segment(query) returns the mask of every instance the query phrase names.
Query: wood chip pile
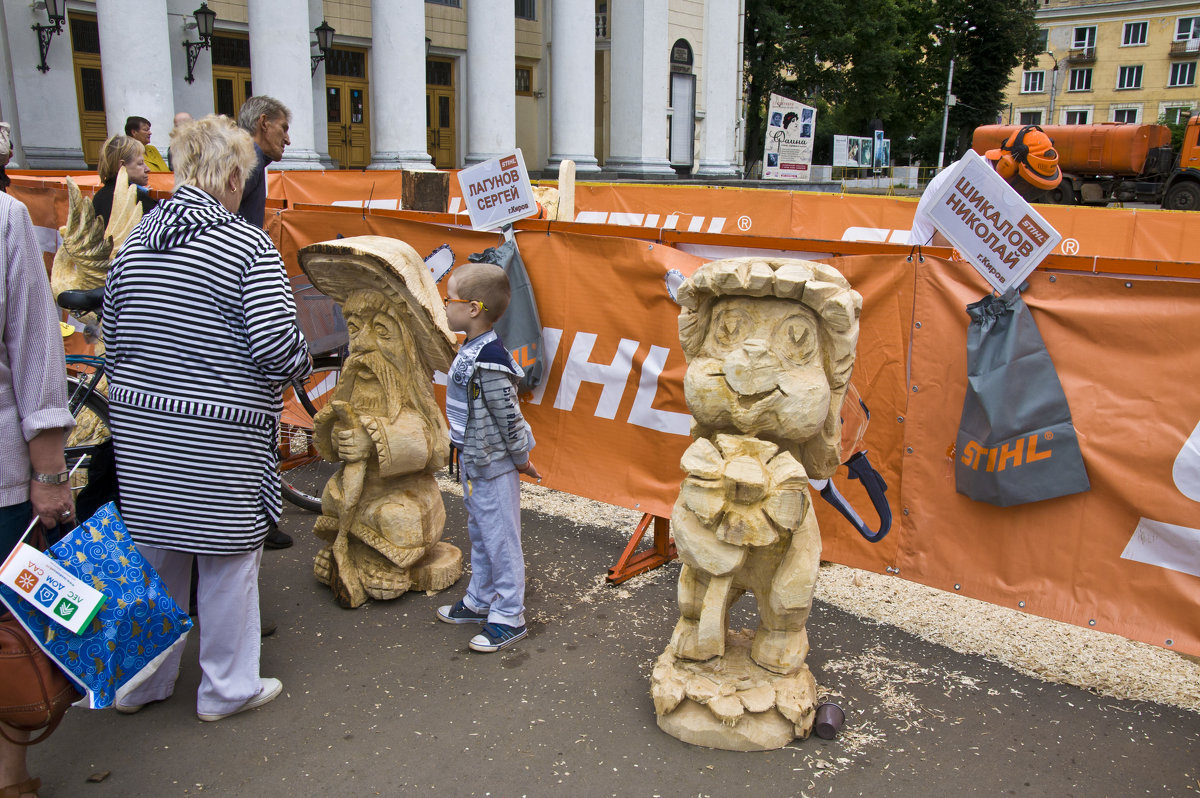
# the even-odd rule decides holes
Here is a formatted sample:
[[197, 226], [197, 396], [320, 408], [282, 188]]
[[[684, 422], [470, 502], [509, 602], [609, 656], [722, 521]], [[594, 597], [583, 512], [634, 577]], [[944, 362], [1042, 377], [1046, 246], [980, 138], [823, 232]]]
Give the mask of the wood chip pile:
[[[961, 653], [981, 655], [1027, 675], [1050, 682], [1073, 685], [1104, 696], [1161, 703], [1200, 713], [1200, 661], [1159, 647], [997, 606], [886, 575], [825, 563], [817, 587], [818, 600], [860, 617], [893, 626]], [[526, 509], [563, 518], [581, 526], [600, 527], [612, 531], [615, 540], [627, 540], [642, 513], [523, 483], [522, 504]], [[462, 494], [457, 483], [441, 475], [441, 486], [444, 492]]]

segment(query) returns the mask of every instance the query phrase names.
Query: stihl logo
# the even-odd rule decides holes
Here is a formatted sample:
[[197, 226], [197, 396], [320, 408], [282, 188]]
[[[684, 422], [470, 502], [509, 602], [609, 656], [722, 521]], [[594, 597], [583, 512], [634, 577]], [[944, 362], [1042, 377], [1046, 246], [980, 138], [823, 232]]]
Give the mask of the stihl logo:
[[1036, 223], [1030, 216], [1027, 215], [1018, 222], [1018, 228], [1022, 231], [1038, 246], [1043, 245], [1049, 237], [1049, 234]]
[[[998, 447], [986, 448], [971, 440], [964, 448], [961, 462], [973, 470], [979, 471], [982, 465], [988, 472], [1003, 471], [1010, 466], [1015, 468], [1025, 464], [1046, 459], [1052, 456], [1052, 451], [1037, 451], [1038, 435], [1034, 433], [1026, 438], [1021, 438], [1011, 444], [1003, 444]], [[1046, 433], [1046, 440], [1052, 439], [1052, 433]]]

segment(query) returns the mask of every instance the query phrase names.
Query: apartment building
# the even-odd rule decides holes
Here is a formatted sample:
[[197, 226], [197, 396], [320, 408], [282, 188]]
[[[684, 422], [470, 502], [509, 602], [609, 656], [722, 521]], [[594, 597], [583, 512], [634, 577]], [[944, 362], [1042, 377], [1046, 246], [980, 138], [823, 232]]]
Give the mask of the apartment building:
[[1007, 93], [1002, 122], [1017, 124], [1089, 124], [1103, 122], [1152, 123], [1163, 117], [1175, 122], [1200, 108], [1200, 92], [1197, 88], [1197, 63], [1200, 59], [1200, 2], [1173, 2], [1169, 0], [1125, 0], [1117, 2], [1097, 2], [1085, 0], [1042, 0], [1036, 16], [1043, 35], [1043, 51], [1035, 68], [1015, 70]]

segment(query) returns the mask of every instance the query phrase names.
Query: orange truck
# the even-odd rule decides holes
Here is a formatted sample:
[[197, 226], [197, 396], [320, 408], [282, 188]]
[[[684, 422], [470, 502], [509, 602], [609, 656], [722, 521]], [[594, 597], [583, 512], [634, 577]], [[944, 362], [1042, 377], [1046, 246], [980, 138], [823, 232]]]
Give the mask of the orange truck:
[[[1047, 125], [1042, 127], [1055, 144], [1064, 178], [1061, 184], [1049, 197], [1049, 201], [1061, 204], [1103, 205], [1120, 201], [1152, 202], [1172, 210], [1200, 210], [1200, 117], [1199, 113], [1191, 116], [1187, 124], [1181, 151], [1177, 154], [1172, 150], [1170, 129], [1163, 125], [1108, 123], [1085, 125]], [[1021, 126], [993, 125], [976, 128], [971, 147], [980, 154], [997, 147]]]

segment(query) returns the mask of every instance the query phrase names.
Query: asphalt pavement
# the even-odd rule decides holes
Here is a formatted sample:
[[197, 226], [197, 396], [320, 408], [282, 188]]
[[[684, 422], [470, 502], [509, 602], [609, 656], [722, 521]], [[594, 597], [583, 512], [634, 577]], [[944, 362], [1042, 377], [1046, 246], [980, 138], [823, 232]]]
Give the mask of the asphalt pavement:
[[[30, 753], [31, 770], [43, 779], [42, 798], [212, 795], [296, 798], [303, 796], [874, 796], [1183, 796], [1200, 794], [1200, 714], [1143, 702], [1118, 701], [1072, 687], [1039, 682], [981, 657], [968, 656], [817, 603], [810, 620], [811, 667], [826, 697], [846, 708], [847, 722], [836, 740], [811, 738], [768, 753], [737, 753], [692, 747], [658, 731], [649, 692], [649, 671], [674, 626], [676, 563], [613, 588], [602, 577], [618, 555], [629, 530], [580, 525], [562, 518], [524, 512], [530, 635], [514, 647], [488, 656], [469, 651], [466, 644], [475, 627], [437, 623], [435, 608], [460, 596], [466, 577], [444, 595], [409, 594], [399, 599], [344, 611], [312, 576], [312, 557], [318, 547], [308, 513], [289, 507], [282, 527], [298, 540], [292, 549], [265, 552], [262, 582], [264, 614], [278, 621], [279, 631], [263, 642], [263, 674], [281, 678], [285, 692], [270, 705], [217, 723], [201, 723], [194, 713], [199, 675], [193, 634], [175, 697], [133, 716], [72, 708], [53, 738]], [[461, 499], [447, 494], [447, 540], [468, 550]], [[745, 598], [735, 608], [734, 624], [753, 626], [753, 599]]]

